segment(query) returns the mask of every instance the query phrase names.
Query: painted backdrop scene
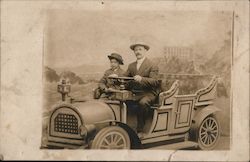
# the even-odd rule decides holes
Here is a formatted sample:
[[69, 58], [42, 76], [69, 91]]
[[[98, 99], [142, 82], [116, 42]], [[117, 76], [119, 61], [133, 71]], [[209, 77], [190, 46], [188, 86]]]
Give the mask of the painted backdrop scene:
[[[232, 51], [232, 13], [215, 11], [206, 12], [200, 11], [158, 11], [112, 10], [108, 11], [64, 10], [46, 10], [47, 14], [46, 26], [44, 33], [43, 110], [43, 117], [41, 149], [59, 149], [63, 148], [84, 149], [153, 149], [226, 150], [230, 149], [230, 114]], [[141, 65], [139, 56], [142, 52], [143, 59]]]

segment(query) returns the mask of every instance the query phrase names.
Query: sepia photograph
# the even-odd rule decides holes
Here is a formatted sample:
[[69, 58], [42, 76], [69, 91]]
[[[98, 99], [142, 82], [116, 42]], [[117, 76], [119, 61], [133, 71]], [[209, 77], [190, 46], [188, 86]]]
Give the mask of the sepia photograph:
[[46, 0], [35, 1], [25, 0], [1, 0], [0, 4], [1, 14], [1, 64], [0, 129], [0, 160], [52, 160], [113, 161], [249, 161], [249, 66], [249, 1], [219, 0], [215, 1], [135, 0], [62, 0], [58, 1]]
[[230, 115], [232, 48], [233, 12], [174, 11], [112, 11], [107, 12], [97, 11], [71, 10], [47, 10], [47, 16], [46, 29], [44, 33], [44, 69], [43, 73], [44, 97], [42, 148], [125, 149], [178, 149], [225, 150], [230, 149]]

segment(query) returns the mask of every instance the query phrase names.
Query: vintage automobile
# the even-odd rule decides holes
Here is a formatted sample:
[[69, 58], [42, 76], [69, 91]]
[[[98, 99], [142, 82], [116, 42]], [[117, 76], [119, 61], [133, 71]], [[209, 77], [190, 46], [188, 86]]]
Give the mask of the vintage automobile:
[[135, 112], [133, 113], [134, 108], [126, 104], [126, 101], [133, 100], [134, 94], [130, 91], [125, 89], [124, 83], [134, 79], [127, 77], [114, 77], [109, 79], [115, 79], [121, 83], [120, 88], [112, 93], [112, 98], [87, 100], [82, 100], [70, 98], [69, 101], [64, 99], [70, 91], [70, 84], [63, 83], [58, 85], [58, 90], [62, 95], [63, 101], [55, 106], [49, 117], [47, 133], [47, 140], [46, 144], [48, 148], [69, 148], [74, 149], [78, 148], [101, 149], [146, 149], [150, 148], [157, 149], [181, 149], [188, 148], [213, 149], [218, 142], [220, 135], [220, 127], [216, 115], [219, 110], [214, 104], [216, 97], [216, 93], [217, 77], [213, 77], [207, 87], [197, 90], [195, 94], [182, 95], [178, 94], [180, 82], [177, 79], [168, 90], [160, 93], [158, 99], [151, 107], [151, 115], [147, 119], [143, 137], [139, 138], [133, 126], [136, 120]]

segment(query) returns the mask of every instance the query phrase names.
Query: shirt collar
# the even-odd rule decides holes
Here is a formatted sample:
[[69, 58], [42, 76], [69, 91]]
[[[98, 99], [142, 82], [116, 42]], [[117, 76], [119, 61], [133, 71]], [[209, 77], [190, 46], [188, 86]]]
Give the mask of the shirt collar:
[[142, 63], [145, 59], [147, 57], [143, 57], [142, 59], [137, 60], [137, 63]]

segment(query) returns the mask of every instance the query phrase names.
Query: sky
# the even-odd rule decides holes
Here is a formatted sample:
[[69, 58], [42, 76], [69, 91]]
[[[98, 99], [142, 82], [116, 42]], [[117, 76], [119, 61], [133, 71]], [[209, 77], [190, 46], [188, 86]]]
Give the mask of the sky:
[[146, 43], [151, 47], [147, 54], [149, 58], [154, 57], [161, 57], [163, 53], [163, 48], [169, 46], [192, 47], [194, 51], [197, 55], [207, 55], [208, 57], [223, 46], [224, 40], [230, 38], [228, 34], [231, 30], [231, 14], [226, 12], [182, 11], [137, 11], [133, 10], [121, 11], [117, 10], [104, 12], [100, 11], [73, 10], [50, 10], [48, 13], [48, 18], [45, 39], [45, 65], [53, 68], [68, 67], [74, 67], [84, 65], [82, 64], [97, 65], [108, 64], [107, 55], [113, 52], [120, 53], [124, 59], [125, 64], [128, 64], [135, 60], [135, 56], [129, 46], [135, 42], [141, 41]]

